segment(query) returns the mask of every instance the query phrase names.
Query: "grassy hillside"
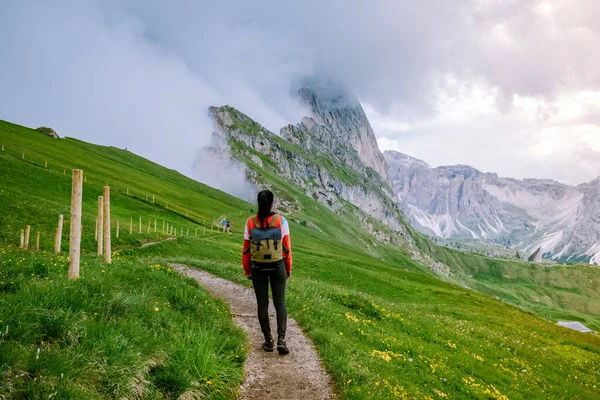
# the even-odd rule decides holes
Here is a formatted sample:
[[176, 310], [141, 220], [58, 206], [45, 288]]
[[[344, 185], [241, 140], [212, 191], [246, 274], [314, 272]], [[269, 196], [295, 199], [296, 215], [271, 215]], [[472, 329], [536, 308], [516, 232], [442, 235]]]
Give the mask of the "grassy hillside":
[[417, 245], [437, 260], [450, 266], [453, 271], [452, 281], [490, 295], [509, 303], [531, 311], [543, 318], [551, 321], [566, 320], [577, 320], [583, 322], [592, 329], [600, 330], [600, 268], [587, 264], [537, 264], [524, 261], [501, 260], [479, 256], [435, 245], [416, 234]]
[[[452, 276], [442, 278], [461, 286], [474, 289], [508, 303], [534, 312], [544, 319], [555, 321], [562, 319], [582, 321], [592, 329], [600, 330], [600, 269], [590, 265], [541, 265], [522, 261], [497, 259], [459, 251], [436, 245], [412, 228], [405, 225], [414, 240], [413, 247], [450, 268]], [[405, 259], [410, 244], [400, 243], [402, 247], [382, 245], [364, 231], [355, 227], [365, 225], [353, 210], [354, 206], [348, 203], [340, 216], [325, 212], [295, 184], [275, 173], [277, 166], [267, 155], [258, 152], [243, 142], [230, 138], [229, 142], [236, 158], [241, 160], [259, 176], [259, 180], [266, 182], [279, 194], [289, 197], [298, 204], [300, 211], [292, 216], [314, 221], [326, 230], [327, 235], [336, 237], [337, 241], [346, 243], [353, 247], [363, 247], [365, 251], [390, 263], [404, 265], [407, 269], [426, 271], [428, 267]], [[223, 107], [236, 123], [236, 128], [251, 134], [257, 134], [255, 122], [231, 107]], [[304, 149], [270, 133], [267, 139], [284, 148], [291, 154], [299, 154], [310, 160]], [[340, 160], [335, 159], [327, 164], [321, 164], [328, 171], [347, 170], [346, 175], [361, 175], [349, 167], [340, 168]], [[381, 231], [391, 233], [389, 228], [370, 217], [369, 221]], [[263, 166], [258, 165], [248, 154], [261, 158]], [[239, 119], [240, 114], [247, 121], [243, 124]], [[263, 138], [269, 133], [262, 131]], [[354, 182], [361, 181], [355, 177]]]
[[[246, 352], [241, 333], [232, 326], [228, 312], [190, 281], [169, 272], [167, 262], [184, 262], [246, 285], [240, 270], [241, 227], [251, 205], [198, 183], [123, 150], [92, 145], [70, 139], [55, 140], [28, 129], [0, 121], [0, 145], [6, 145], [0, 156], [0, 280], [0, 332], [9, 331], [0, 338], [0, 397], [25, 398], [59, 393], [55, 397], [134, 397], [141, 389], [146, 397], [172, 396], [193, 391], [207, 398], [234, 398]], [[368, 234], [356, 229], [351, 214], [340, 218], [290, 185], [264, 174], [299, 203], [300, 211], [290, 215], [295, 264], [288, 294], [289, 312], [313, 339], [340, 396], [353, 399], [422, 398], [599, 398], [600, 338], [560, 328], [528, 312], [482, 294], [436, 279], [426, 268], [395, 247], [374, 242]], [[64, 213], [67, 227], [71, 177], [62, 174], [71, 167], [84, 169], [84, 224], [82, 279], [70, 282], [66, 278], [66, 260], [44, 252], [26, 252], [16, 249], [20, 230], [27, 224], [43, 233], [42, 250], [50, 250], [52, 233], [58, 213]], [[121, 236], [113, 241], [115, 263], [107, 267], [95, 255], [94, 226], [97, 197], [106, 182], [112, 187], [113, 224], [121, 220]], [[190, 231], [190, 235], [142, 248], [142, 243], [164, 239], [161, 220]], [[233, 235], [210, 233], [210, 222], [226, 215], [233, 221]], [[466, 273], [482, 270], [481, 258], [461, 259]], [[144, 233], [128, 234], [128, 220], [143, 217]], [[147, 232], [147, 221], [156, 218], [159, 232]], [[63, 251], [68, 249], [68, 229], [64, 228]]]

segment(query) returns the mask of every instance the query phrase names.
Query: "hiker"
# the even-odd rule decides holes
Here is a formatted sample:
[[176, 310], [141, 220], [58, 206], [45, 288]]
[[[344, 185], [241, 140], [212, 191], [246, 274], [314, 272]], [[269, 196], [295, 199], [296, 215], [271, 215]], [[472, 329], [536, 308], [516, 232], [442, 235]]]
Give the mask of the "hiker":
[[223, 232], [227, 231], [226, 230], [226, 225], [227, 223], [225, 219], [223, 219], [221, 223]]
[[283, 355], [289, 353], [285, 340], [287, 320], [287, 313], [285, 303], [285, 291], [286, 281], [290, 278], [292, 269], [292, 257], [289, 226], [285, 218], [271, 211], [274, 197], [272, 192], [267, 189], [258, 193], [258, 212], [255, 216], [248, 218], [244, 231], [244, 242], [242, 260], [244, 272], [247, 278], [252, 280], [257, 302], [259, 323], [265, 339], [262, 347], [265, 351], [272, 352], [275, 346], [269, 323], [268, 308], [269, 304], [268, 287], [270, 282], [277, 319], [277, 351]]
[[230, 230], [231, 225], [230, 221], [227, 221], [226, 225], [226, 229], [227, 233], [231, 233]]

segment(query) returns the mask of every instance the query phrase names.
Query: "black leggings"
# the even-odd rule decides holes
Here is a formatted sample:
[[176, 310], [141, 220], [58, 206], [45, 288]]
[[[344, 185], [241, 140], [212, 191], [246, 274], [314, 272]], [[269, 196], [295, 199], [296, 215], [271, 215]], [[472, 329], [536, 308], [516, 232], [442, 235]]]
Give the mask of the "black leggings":
[[265, 271], [255, 268], [252, 269], [252, 279], [255, 293], [257, 300], [259, 324], [266, 341], [272, 340], [271, 332], [268, 313], [269, 301], [268, 292], [269, 280], [271, 285], [272, 295], [277, 317], [277, 331], [278, 339], [285, 339], [287, 322], [287, 312], [285, 304], [285, 289], [287, 276], [284, 265], [279, 265], [276, 270], [269, 271]]

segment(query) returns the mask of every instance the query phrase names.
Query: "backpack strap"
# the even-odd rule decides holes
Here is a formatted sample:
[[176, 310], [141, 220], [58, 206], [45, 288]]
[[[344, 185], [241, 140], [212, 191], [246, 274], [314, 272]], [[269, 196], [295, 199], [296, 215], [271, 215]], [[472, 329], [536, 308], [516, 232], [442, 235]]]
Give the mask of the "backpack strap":
[[261, 228], [261, 225], [259, 221], [256, 216], [252, 217], [251, 218], [251, 219], [254, 223], [256, 228]]
[[269, 228], [273, 227], [278, 220], [278, 219], [282, 217], [278, 215], [274, 215], [272, 218], [270, 223], [269, 224]]

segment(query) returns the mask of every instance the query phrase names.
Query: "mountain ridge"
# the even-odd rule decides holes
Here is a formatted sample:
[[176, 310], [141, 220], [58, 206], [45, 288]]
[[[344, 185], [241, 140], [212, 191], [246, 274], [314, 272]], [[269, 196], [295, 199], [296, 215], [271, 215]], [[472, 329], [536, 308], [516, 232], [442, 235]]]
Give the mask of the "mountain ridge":
[[470, 166], [456, 165], [433, 167], [424, 161], [398, 152], [389, 150], [383, 153], [390, 166], [393, 183], [406, 214], [413, 225], [421, 232], [445, 238], [470, 238], [490, 240], [529, 254], [541, 246], [544, 257], [562, 261], [582, 261], [594, 263], [600, 262], [600, 206], [597, 199], [600, 192], [600, 178], [573, 187], [551, 179], [528, 178], [523, 180], [501, 177], [495, 173], [482, 172]]

